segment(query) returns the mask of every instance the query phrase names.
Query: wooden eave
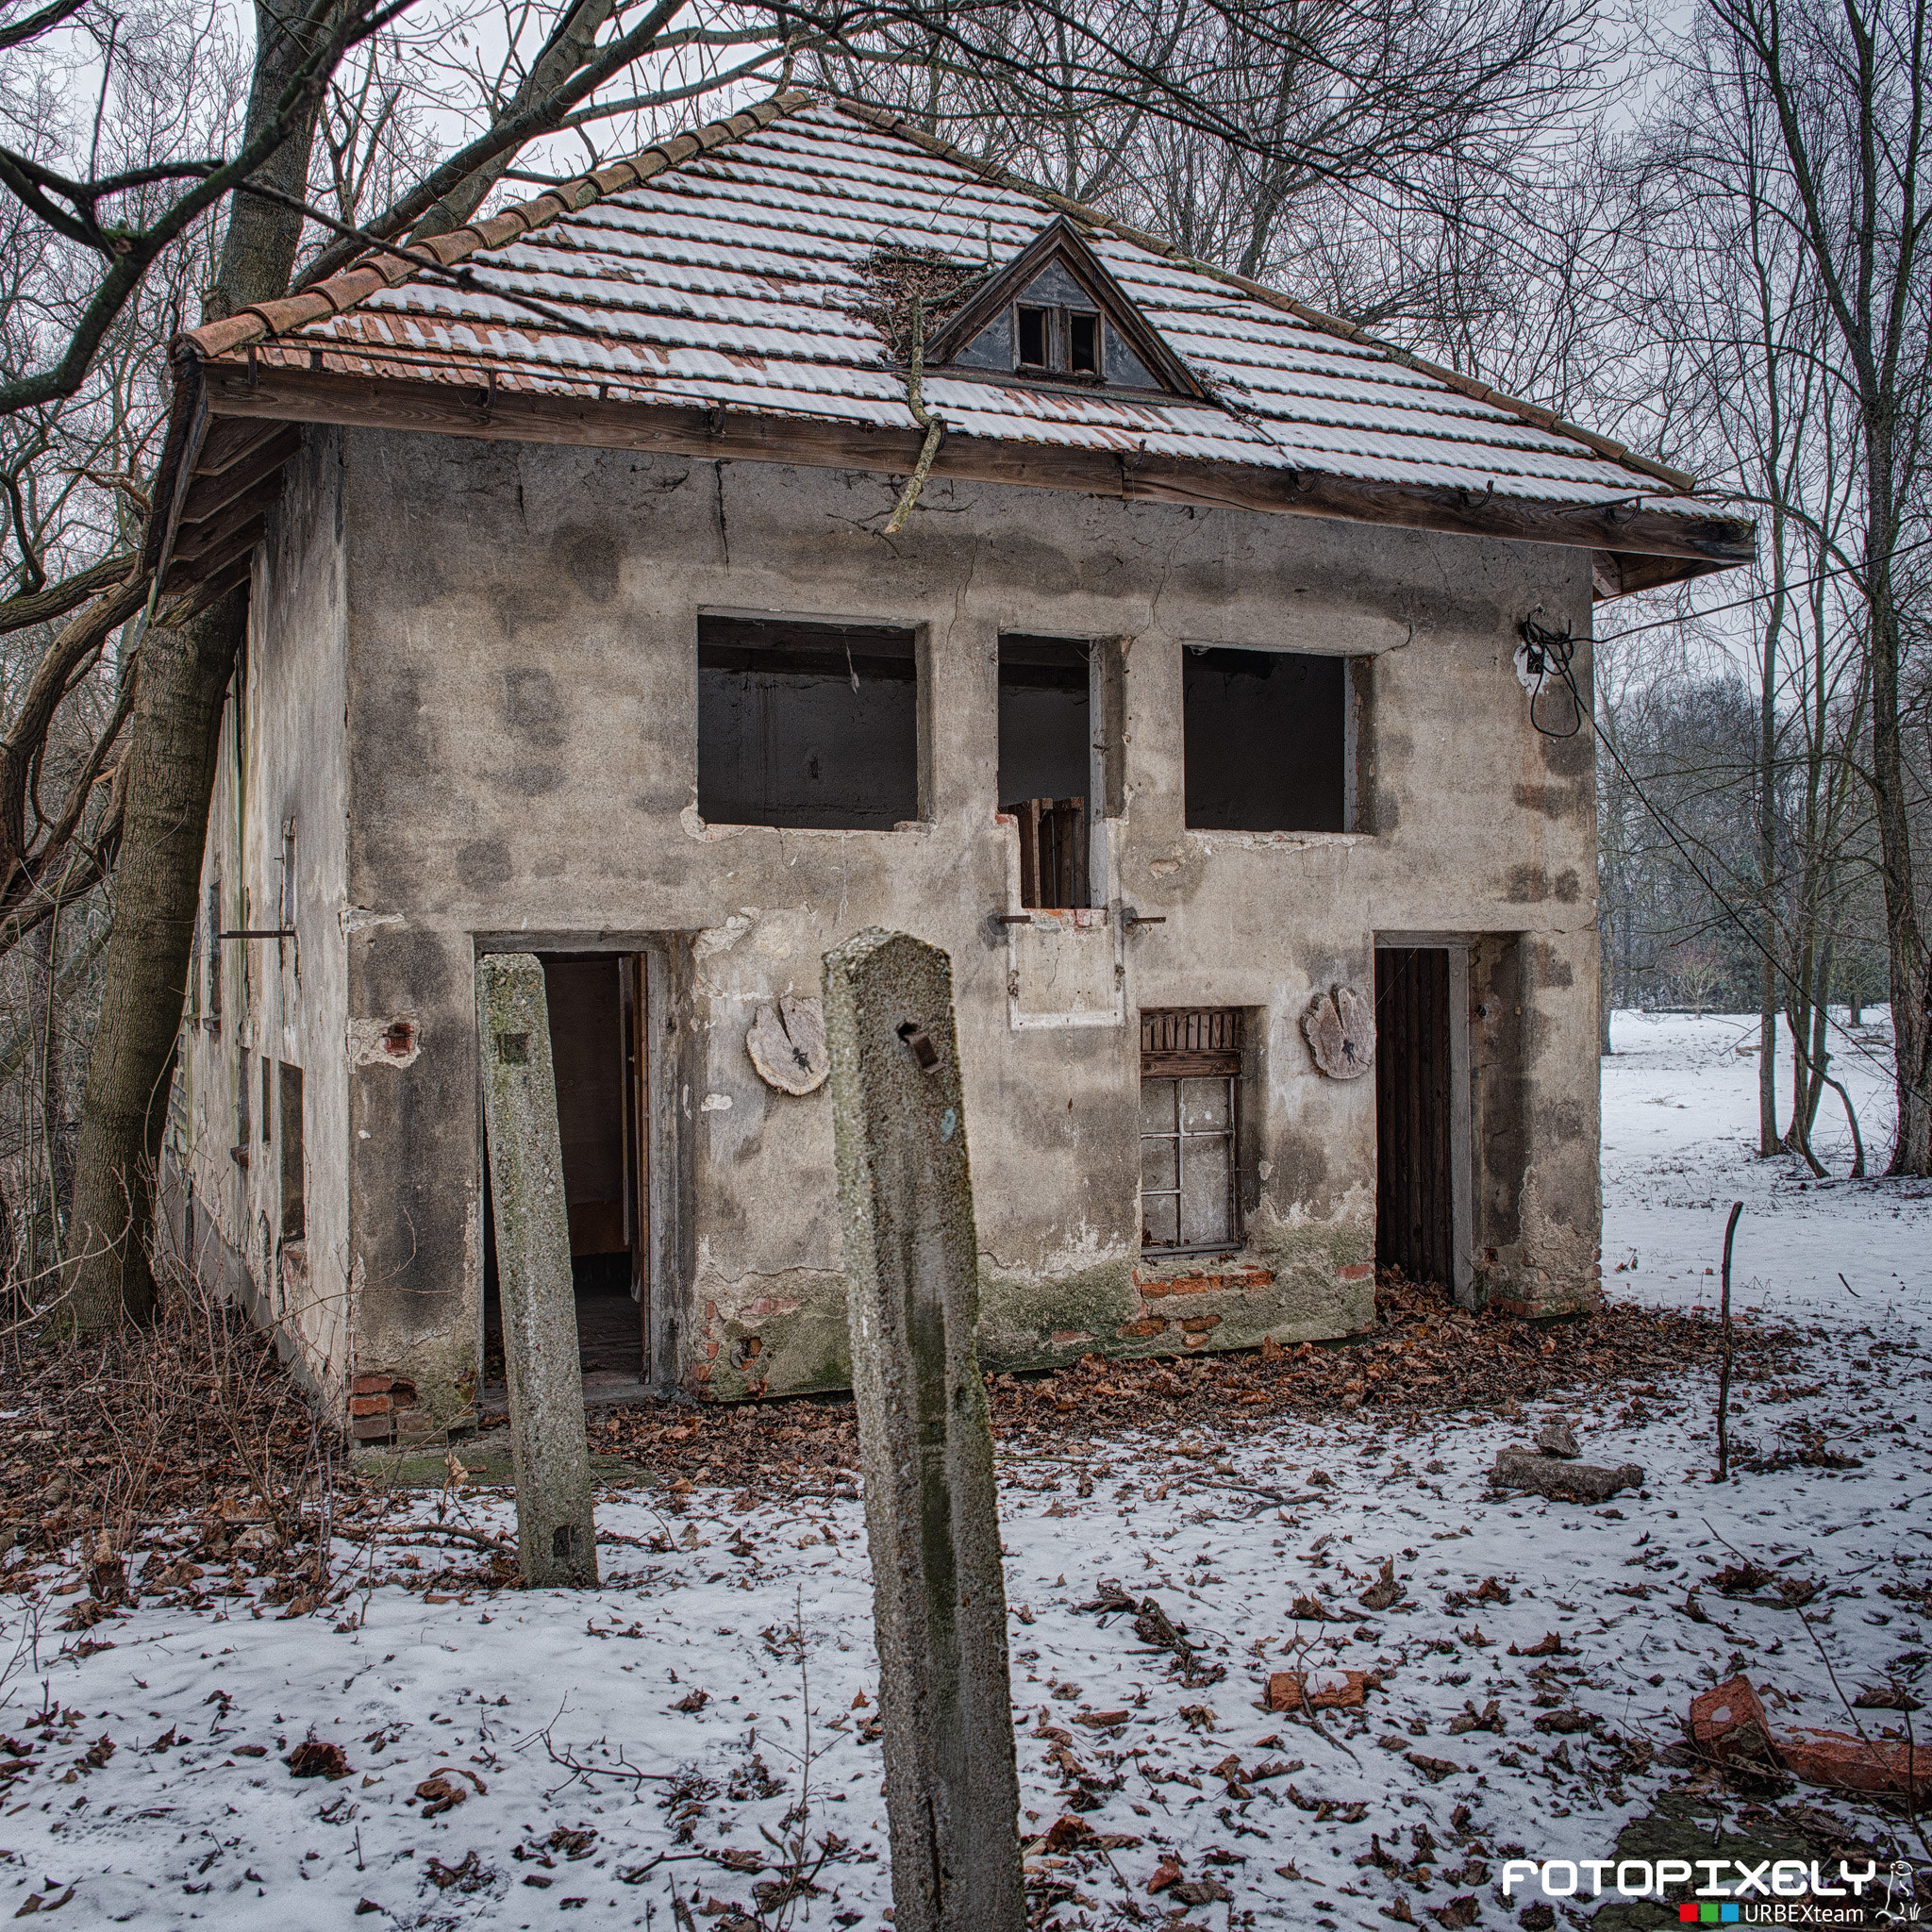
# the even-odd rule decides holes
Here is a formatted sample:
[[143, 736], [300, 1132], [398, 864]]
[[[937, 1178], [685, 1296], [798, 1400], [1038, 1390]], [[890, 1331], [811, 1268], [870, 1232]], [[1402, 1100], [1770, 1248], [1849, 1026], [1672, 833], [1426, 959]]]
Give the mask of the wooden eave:
[[[187, 413], [204, 426], [184, 455], [187, 487], [174, 492], [166, 589], [204, 583], [259, 536], [278, 491], [280, 466], [298, 445], [297, 425], [324, 425], [908, 475], [919, 455], [921, 432], [797, 417], [517, 391], [416, 379], [384, 378], [185, 357], [176, 378], [194, 391]], [[1307, 516], [1584, 548], [1592, 551], [1597, 596], [1618, 595], [1754, 560], [1755, 525], [1723, 515], [1687, 517], [1637, 505], [1582, 506], [1533, 501], [1452, 486], [1390, 484], [1321, 473], [952, 435], [933, 463], [933, 476], [1195, 507]]]

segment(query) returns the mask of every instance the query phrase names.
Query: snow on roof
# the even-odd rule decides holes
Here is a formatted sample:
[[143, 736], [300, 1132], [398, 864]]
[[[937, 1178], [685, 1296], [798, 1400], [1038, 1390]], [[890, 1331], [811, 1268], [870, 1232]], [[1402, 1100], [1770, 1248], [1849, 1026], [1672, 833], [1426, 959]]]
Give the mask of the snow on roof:
[[971, 275], [1011, 260], [1055, 221], [1071, 215], [1117, 283], [1211, 400], [927, 372], [924, 397], [956, 436], [1310, 472], [1388, 485], [1448, 487], [1546, 503], [1596, 507], [1643, 496], [1652, 508], [1707, 513], [1679, 498], [1692, 480], [1226, 272], [1205, 265], [865, 107], [792, 92], [428, 243], [413, 260], [377, 254], [310, 290], [191, 332], [182, 345], [204, 360], [242, 360], [366, 377], [441, 381], [506, 391], [908, 428], [907, 370], [889, 356], [867, 268], [884, 249], [938, 252]]

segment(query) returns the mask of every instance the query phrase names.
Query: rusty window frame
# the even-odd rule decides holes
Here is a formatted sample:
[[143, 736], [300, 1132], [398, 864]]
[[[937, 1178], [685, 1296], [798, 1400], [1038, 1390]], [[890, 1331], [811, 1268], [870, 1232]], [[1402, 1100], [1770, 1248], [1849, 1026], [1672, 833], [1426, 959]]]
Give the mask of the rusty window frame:
[[[1174, 1143], [1174, 1188], [1139, 1189], [1140, 1201], [1174, 1199], [1175, 1243], [1150, 1242], [1144, 1208], [1142, 1213], [1142, 1253], [1169, 1257], [1226, 1251], [1241, 1242], [1239, 1205], [1239, 1155], [1241, 1122], [1241, 1013], [1239, 1008], [1145, 1009], [1141, 1013], [1141, 1104], [1140, 1141], [1171, 1141]], [[1225, 1144], [1224, 1236], [1189, 1241], [1181, 1214], [1186, 1198], [1188, 1142], [1209, 1140]], [[1185, 1125], [1182, 1087], [1188, 1081], [1222, 1082], [1226, 1096], [1224, 1126], [1191, 1130]], [[1145, 1094], [1154, 1082], [1170, 1088], [1172, 1129], [1150, 1133], [1145, 1126]]]

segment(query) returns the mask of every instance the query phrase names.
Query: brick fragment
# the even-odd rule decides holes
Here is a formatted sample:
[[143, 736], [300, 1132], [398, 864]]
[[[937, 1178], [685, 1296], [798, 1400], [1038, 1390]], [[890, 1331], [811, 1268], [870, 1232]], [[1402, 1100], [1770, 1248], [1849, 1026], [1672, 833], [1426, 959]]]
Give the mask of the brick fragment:
[[1148, 1339], [1164, 1331], [1168, 1325], [1167, 1321], [1150, 1317], [1128, 1323], [1121, 1326], [1117, 1332], [1121, 1339]]
[[351, 1417], [370, 1417], [389, 1414], [393, 1407], [391, 1396], [386, 1393], [352, 1396], [350, 1403]]
[[393, 1378], [388, 1374], [364, 1374], [357, 1376], [351, 1381], [351, 1395], [361, 1396], [388, 1393], [393, 1386]]
[[1221, 1324], [1222, 1317], [1216, 1314], [1183, 1318], [1179, 1324], [1183, 1330], [1191, 1335], [1204, 1334]]

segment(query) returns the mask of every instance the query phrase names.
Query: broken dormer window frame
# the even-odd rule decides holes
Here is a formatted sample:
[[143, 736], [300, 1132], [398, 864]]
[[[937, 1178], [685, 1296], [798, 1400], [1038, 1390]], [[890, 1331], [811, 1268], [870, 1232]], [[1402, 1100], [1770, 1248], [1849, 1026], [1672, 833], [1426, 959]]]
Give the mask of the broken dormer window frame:
[[[927, 367], [968, 377], [1057, 383], [1147, 393], [1146, 384], [1110, 377], [1107, 364], [1109, 330], [1153, 381], [1156, 391], [1209, 401], [1202, 385], [1150, 325], [1072, 222], [1059, 216], [1006, 266], [988, 275], [930, 339], [924, 358]], [[1009, 332], [1010, 356], [1004, 369], [960, 363], [957, 358], [1003, 318]], [[1025, 299], [1032, 286], [1056, 263], [1086, 301]], [[1092, 321], [1091, 371], [1074, 367], [1074, 324]], [[1042, 325], [1044, 358], [1027, 357], [1027, 314], [1038, 316]]]

